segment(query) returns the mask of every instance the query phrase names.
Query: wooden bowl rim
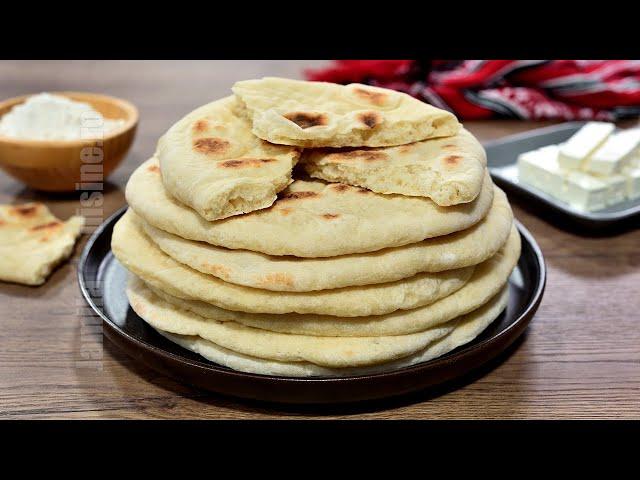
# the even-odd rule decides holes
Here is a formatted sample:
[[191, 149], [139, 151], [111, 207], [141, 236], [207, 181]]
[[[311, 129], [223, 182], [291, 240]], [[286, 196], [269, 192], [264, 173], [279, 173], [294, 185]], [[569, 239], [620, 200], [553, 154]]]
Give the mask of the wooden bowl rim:
[[[96, 140], [105, 142], [123, 134], [135, 127], [139, 119], [139, 114], [138, 110], [134, 104], [126, 100], [108, 95], [90, 92], [74, 91], [55, 91], [46, 93], [63, 96], [70, 98], [74, 96], [79, 97], [98, 99], [120, 106], [126, 112], [126, 116], [124, 124], [105, 135], [101, 138], [91, 138], [71, 140], [50, 140], [28, 139], [11, 137], [0, 135], [0, 143], [43, 148], [62, 148], [79, 147], [94, 144]], [[27, 94], [0, 101], [0, 110], [20, 104], [36, 94]]]

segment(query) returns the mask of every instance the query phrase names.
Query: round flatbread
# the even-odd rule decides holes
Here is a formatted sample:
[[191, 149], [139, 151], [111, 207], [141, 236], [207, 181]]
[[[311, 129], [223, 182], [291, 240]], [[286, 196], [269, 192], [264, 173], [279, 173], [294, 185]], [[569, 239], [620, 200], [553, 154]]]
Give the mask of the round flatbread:
[[340, 336], [377, 336], [404, 335], [421, 331], [442, 324], [476, 309], [491, 299], [507, 281], [520, 256], [520, 236], [514, 226], [507, 242], [496, 255], [476, 267], [470, 280], [460, 289], [450, 295], [428, 305], [410, 310], [400, 310], [384, 315], [342, 318], [333, 316], [289, 314], [283, 315], [255, 314], [225, 310], [200, 301], [186, 300], [171, 295], [153, 286], [149, 286], [156, 295], [179, 308], [188, 310], [206, 318], [217, 321], [232, 321], [256, 328], [285, 333], [301, 335]]
[[0, 205], [0, 281], [14, 282], [29, 285], [39, 285], [43, 284], [56, 266], [71, 255], [75, 242], [80, 235], [84, 224], [84, 218], [80, 216], [74, 216], [63, 222], [54, 216], [44, 204], [35, 202], [18, 205]]
[[486, 163], [486, 155], [482, 146], [467, 130], [461, 128], [455, 136], [431, 139], [400, 146], [377, 148], [315, 149], [305, 150], [301, 162], [307, 173], [313, 177], [332, 182], [342, 183], [363, 187], [378, 193], [428, 197], [441, 206], [449, 206], [473, 201], [479, 193], [482, 185]]
[[164, 186], [171, 195], [190, 207], [207, 220], [215, 220], [268, 207], [274, 202], [278, 193], [291, 183], [291, 172], [300, 155], [299, 149], [267, 143], [252, 134], [250, 122], [234, 114], [235, 98], [231, 96], [200, 107], [187, 115], [171, 127], [159, 140], [156, 155], [160, 162]]
[[279, 199], [270, 208], [214, 222], [207, 221], [190, 208], [169, 197], [163, 187], [156, 159], [152, 159], [139, 166], [129, 179], [126, 190], [126, 198], [131, 208], [148, 223], [160, 229], [187, 239], [201, 241], [233, 249], [244, 249], [274, 255], [288, 255], [317, 258], [376, 251], [385, 248], [405, 245], [467, 229], [485, 217], [493, 201], [493, 184], [486, 170], [481, 192], [473, 202], [442, 208], [427, 198], [377, 194], [367, 190], [342, 184], [330, 184], [320, 181], [295, 181], [279, 195]]
[[327, 368], [308, 362], [281, 362], [263, 359], [238, 353], [196, 336], [186, 336], [173, 334], [157, 329], [159, 333], [171, 341], [189, 350], [194, 352], [215, 363], [237, 370], [256, 374], [298, 377], [327, 376], [352, 376], [373, 374], [387, 372], [428, 361], [441, 356], [475, 339], [503, 312], [507, 305], [509, 292], [508, 286], [504, 286], [498, 295], [478, 309], [456, 320], [456, 326], [450, 334], [430, 344], [424, 349], [401, 359], [372, 366], [345, 368]]
[[458, 290], [469, 280], [474, 267], [468, 267], [436, 273], [423, 273], [400, 281], [366, 286], [308, 292], [275, 292], [241, 286], [225, 282], [215, 277], [201, 273], [174, 260], [159, 249], [144, 233], [134, 212], [129, 211], [115, 224], [111, 243], [113, 254], [127, 269], [155, 287], [172, 295], [189, 300], [200, 300], [224, 309], [256, 313], [311, 313], [349, 317], [353, 316], [380, 315], [400, 309], [410, 309], [431, 303]]
[[138, 315], [155, 328], [175, 334], [197, 336], [225, 348], [242, 354], [265, 359], [288, 362], [310, 362], [318, 365], [335, 368], [376, 364], [404, 357], [422, 349], [427, 345], [451, 332], [454, 326], [447, 324], [410, 335], [381, 337], [327, 337], [283, 334], [249, 327], [233, 322], [218, 322], [206, 319], [192, 312], [178, 308], [157, 296], [139, 279], [132, 276], [128, 285], [127, 294], [131, 306]]
[[273, 143], [306, 147], [383, 146], [400, 145], [430, 138], [454, 135], [459, 130], [459, 123], [452, 113], [429, 105], [401, 92], [359, 84], [341, 85], [323, 82], [312, 82], [269, 77], [261, 79], [236, 82], [232, 89], [246, 109], [246, 114], [252, 121], [254, 134]]
[[410, 277], [422, 272], [436, 272], [479, 264], [494, 255], [504, 244], [511, 229], [513, 215], [505, 194], [495, 186], [493, 204], [486, 217], [467, 230], [400, 247], [381, 250], [377, 252], [315, 259], [284, 256], [277, 257], [246, 250], [234, 250], [185, 239], [154, 227], [146, 222], [141, 222], [148, 237], [165, 253], [174, 259], [199, 271], [235, 284], [275, 291], [311, 291], [390, 282]]

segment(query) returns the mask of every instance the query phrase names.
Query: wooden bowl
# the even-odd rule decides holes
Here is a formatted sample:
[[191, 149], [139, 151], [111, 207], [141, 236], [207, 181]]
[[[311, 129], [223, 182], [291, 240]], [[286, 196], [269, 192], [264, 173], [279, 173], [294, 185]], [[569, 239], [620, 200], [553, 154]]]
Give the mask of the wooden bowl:
[[[0, 135], [0, 169], [34, 189], [53, 192], [66, 192], [91, 188], [87, 186], [82, 187], [82, 183], [88, 184], [101, 183], [120, 164], [131, 146], [136, 131], [139, 115], [135, 106], [124, 100], [104, 95], [79, 92], [51, 92], [71, 99], [87, 103], [100, 113], [107, 119], [125, 119], [124, 124], [99, 139], [57, 140], [35, 140], [15, 138]], [[26, 95], [9, 99], [0, 103], [0, 117], [11, 110], [14, 106], [22, 103], [32, 95]]]

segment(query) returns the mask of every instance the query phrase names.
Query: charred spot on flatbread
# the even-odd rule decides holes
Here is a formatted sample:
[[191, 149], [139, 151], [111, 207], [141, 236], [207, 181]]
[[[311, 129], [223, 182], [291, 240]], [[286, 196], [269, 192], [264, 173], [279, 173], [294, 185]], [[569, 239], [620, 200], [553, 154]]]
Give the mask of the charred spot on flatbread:
[[294, 192], [289, 192], [283, 195], [280, 200], [284, 201], [291, 200], [295, 200], [308, 198], [312, 198], [318, 196], [318, 193], [311, 191], [298, 191]]
[[363, 100], [373, 105], [378, 106], [383, 106], [386, 102], [389, 96], [387, 93], [378, 91], [368, 90], [361, 87], [355, 87], [352, 91], [354, 95]]
[[24, 218], [29, 218], [37, 215], [41, 204], [33, 203], [31, 204], [27, 204], [15, 206], [10, 208], [10, 213], [17, 216]]
[[39, 225], [34, 226], [30, 228], [30, 231], [35, 232], [40, 232], [54, 230], [58, 228], [62, 225], [62, 221], [52, 221], [47, 223]]
[[336, 191], [341, 193], [344, 192], [350, 188], [348, 185], [344, 184], [333, 184], [331, 188]]
[[201, 119], [194, 122], [192, 129], [193, 128], [194, 133], [202, 133], [206, 131], [209, 127], [209, 122], [205, 119]]
[[266, 164], [271, 163], [276, 161], [275, 159], [267, 158], [263, 159], [249, 158], [241, 158], [239, 159], [227, 160], [218, 164], [222, 168], [233, 168], [237, 169], [251, 167], [256, 168]]
[[457, 166], [461, 161], [463, 157], [456, 155], [451, 155], [444, 157], [443, 162], [444, 162], [446, 166], [453, 167]]
[[328, 124], [328, 117], [324, 114], [320, 113], [304, 112], [291, 112], [283, 115], [286, 119], [294, 123], [303, 129], [310, 128], [318, 126], [323, 126]]
[[364, 112], [358, 114], [357, 118], [362, 124], [371, 129], [375, 128], [378, 124], [379, 126], [382, 122], [382, 116], [379, 112], [372, 111]]
[[350, 160], [362, 160], [368, 162], [372, 162], [386, 160], [390, 157], [386, 153], [378, 150], [367, 150], [359, 149], [333, 153], [328, 156], [329, 160], [337, 161]]
[[194, 140], [193, 145], [194, 150], [199, 153], [207, 155], [217, 155], [225, 153], [231, 146], [230, 142], [226, 140], [221, 138], [211, 137], [207, 137]]

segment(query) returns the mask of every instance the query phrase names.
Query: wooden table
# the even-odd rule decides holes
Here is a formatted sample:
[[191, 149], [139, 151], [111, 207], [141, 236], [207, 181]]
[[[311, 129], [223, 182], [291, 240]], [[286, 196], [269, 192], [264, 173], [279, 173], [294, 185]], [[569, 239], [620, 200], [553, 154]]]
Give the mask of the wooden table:
[[[102, 338], [101, 328], [86, 320], [76, 278], [76, 262], [86, 237], [81, 241], [71, 262], [56, 271], [45, 285], [37, 288], [0, 283], [0, 418], [233, 418], [237, 419], [331, 417], [405, 419], [488, 418], [640, 418], [640, 230], [603, 238], [590, 238], [570, 233], [526, 212], [514, 201], [515, 216], [534, 234], [545, 255], [549, 271], [546, 295], [525, 337], [507, 354], [469, 379], [434, 394], [356, 407], [316, 408], [275, 407], [225, 398], [182, 385], [136, 363]], [[104, 218], [124, 204], [123, 188], [132, 170], [152, 154], [158, 137], [178, 118], [200, 104], [228, 94], [233, 81], [267, 75], [300, 77], [302, 68], [322, 62], [251, 61], [233, 62], [121, 62], [51, 61], [0, 62], [0, 98], [43, 91], [88, 89], [127, 98], [140, 107], [141, 119], [137, 138], [129, 156], [105, 186]], [[77, 195], [46, 196], [27, 189], [0, 172], [0, 203], [43, 200], [57, 216], [67, 219], [77, 209]], [[512, 121], [468, 122], [466, 126], [483, 141], [543, 125]]]

